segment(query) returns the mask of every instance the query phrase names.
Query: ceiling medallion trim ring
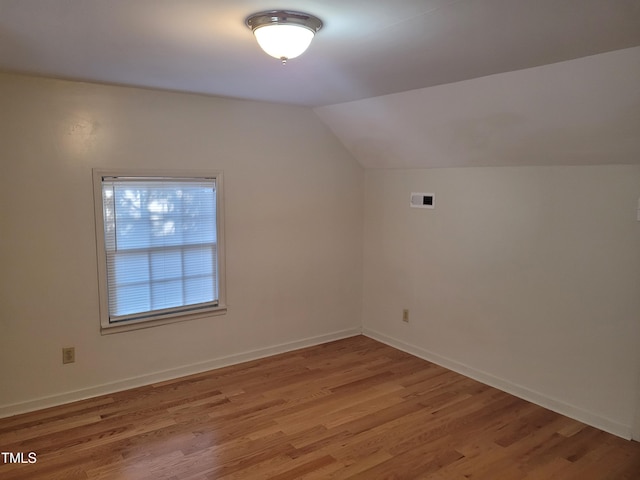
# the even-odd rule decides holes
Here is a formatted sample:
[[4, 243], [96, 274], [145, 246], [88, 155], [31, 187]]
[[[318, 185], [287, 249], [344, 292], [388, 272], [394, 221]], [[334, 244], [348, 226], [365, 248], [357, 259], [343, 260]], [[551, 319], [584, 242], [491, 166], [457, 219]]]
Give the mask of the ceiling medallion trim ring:
[[245, 23], [252, 31], [267, 25], [274, 25], [285, 24], [302, 26], [310, 30], [315, 34], [323, 27], [323, 22], [317, 17], [303, 12], [283, 10], [272, 10], [253, 14], [246, 18]]

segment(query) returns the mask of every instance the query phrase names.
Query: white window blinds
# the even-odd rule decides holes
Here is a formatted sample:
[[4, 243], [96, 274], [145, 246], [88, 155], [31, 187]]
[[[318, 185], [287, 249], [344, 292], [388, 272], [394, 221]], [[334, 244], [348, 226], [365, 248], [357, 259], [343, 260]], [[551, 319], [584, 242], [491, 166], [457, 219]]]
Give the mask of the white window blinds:
[[160, 318], [178, 313], [218, 306], [218, 289], [216, 207], [216, 179], [176, 179], [133, 177], [102, 177], [102, 199], [107, 279], [109, 323]]

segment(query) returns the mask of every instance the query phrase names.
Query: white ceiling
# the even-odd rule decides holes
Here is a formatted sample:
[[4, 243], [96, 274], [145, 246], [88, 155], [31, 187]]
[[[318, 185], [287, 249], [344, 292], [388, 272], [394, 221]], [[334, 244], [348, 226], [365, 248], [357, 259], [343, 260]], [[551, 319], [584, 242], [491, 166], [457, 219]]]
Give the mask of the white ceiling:
[[[537, 66], [640, 45], [640, 0], [297, 0], [268, 2], [253, 0], [0, 0], [0, 71], [15, 72], [99, 82], [150, 87], [312, 106], [323, 106], [448, 83]], [[271, 9], [301, 10], [319, 16], [325, 23], [307, 53], [284, 66], [261, 51], [243, 21], [250, 13]]]
[[365, 168], [411, 168], [497, 166], [640, 164], [640, 46], [568, 61], [453, 83], [322, 107], [313, 109]]

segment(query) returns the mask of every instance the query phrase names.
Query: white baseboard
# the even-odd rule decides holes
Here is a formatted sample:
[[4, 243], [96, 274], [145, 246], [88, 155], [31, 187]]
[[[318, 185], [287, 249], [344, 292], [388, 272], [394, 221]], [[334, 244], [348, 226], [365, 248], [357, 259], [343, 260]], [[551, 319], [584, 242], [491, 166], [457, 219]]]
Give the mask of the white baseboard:
[[6, 417], [103, 395], [177, 378], [244, 362], [258, 359], [307, 347], [355, 336], [361, 334], [360, 328], [355, 328], [307, 338], [213, 359], [206, 361], [125, 379], [114, 382], [98, 385], [18, 403], [6, 405], [0, 405], [0, 418]]
[[564, 402], [508, 381], [429, 351], [367, 328], [363, 328], [362, 334], [393, 347], [456, 372], [473, 379], [558, 413], [612, 434], [628, 440], [632, 438], [632, 428]]

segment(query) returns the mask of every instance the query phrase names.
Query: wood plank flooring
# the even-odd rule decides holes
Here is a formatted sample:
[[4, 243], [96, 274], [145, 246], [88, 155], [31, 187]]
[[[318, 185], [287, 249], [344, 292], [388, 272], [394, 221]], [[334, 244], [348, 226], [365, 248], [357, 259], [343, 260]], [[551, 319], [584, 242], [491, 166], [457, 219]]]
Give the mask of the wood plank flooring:
[[200, 374], [0, 420], [0, 451], [11, 452], [36, 452], [37, 463], [4, 463], [0, 456], [1, 480], [112, 479], [143, 480], [268, 479], [412, 479], [457, 480], [640, 479], [640, 444], [621, 439], [549, 411], [362, 336], [342, 340]]

